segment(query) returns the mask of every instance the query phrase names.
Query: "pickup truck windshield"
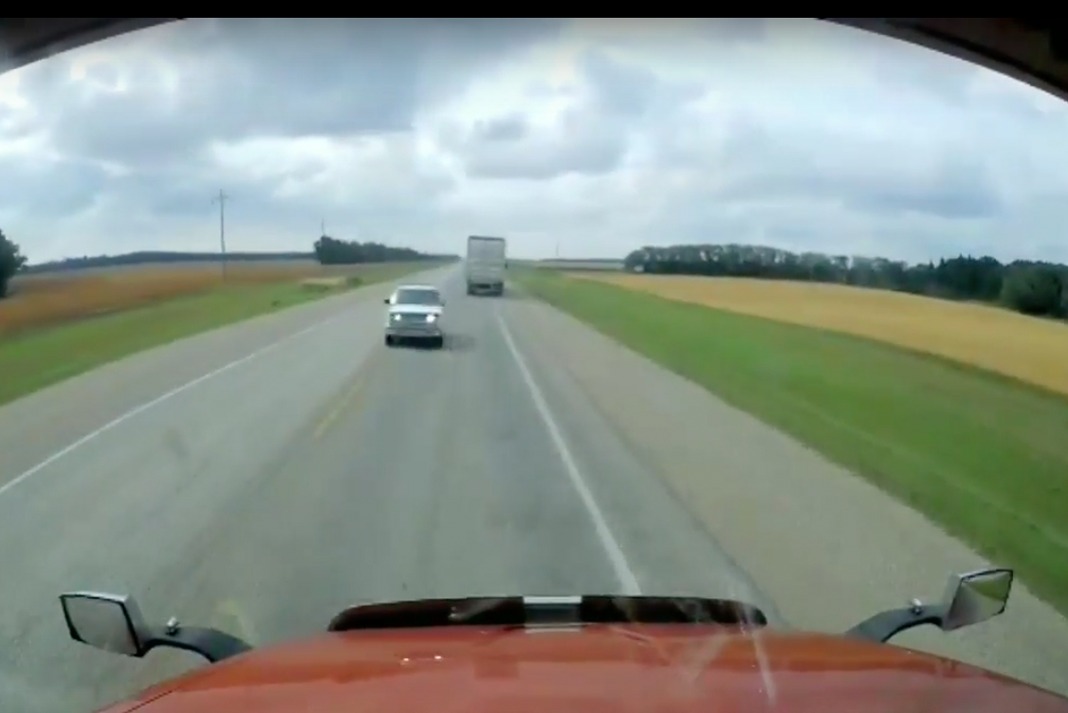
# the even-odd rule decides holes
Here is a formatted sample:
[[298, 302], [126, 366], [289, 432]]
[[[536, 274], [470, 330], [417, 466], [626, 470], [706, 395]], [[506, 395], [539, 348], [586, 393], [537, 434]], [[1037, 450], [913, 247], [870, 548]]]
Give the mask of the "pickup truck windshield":
[[394, 300], [394, 304], [403, 304], [408, 305], [412, 304], [423, 305], [440, 305], [440, 296], [437, 290], [423, 289], [401, 289], [396, 292]]

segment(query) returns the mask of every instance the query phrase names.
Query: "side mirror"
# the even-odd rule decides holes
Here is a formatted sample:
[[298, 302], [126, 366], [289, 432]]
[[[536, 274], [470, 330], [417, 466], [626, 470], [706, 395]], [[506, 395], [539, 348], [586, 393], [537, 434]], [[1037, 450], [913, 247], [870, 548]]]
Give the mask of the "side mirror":
[[947, 632], [986, 621], [1004, 612], [1010, 594], [1014, 571], [1006, 568], [992, 568], [950, 576], [942, 601], [926, 604], [914, 599], [908, 607], [888, 610], [875, 615], [846, 631], [846, 635], [877, 642], [885, 642], [898, 634], [922, 625], [934, 625]]
[[59, 595], [70, 637], [76, 641], [113, 653], [140, 658], [156, 647], [167, 647], [193, 652], [213, 663], [251, 650], [250, 644], [236, 637], [215, 629], [183, 626], [173, 617], [162, 627], [146, 625], [136, 602], [129, 596], [90, 592], [73, 592]]
[[1000, 568], [993, 568], [964, 574], [950, 575], [943, 599], [944, 609], [941, 626], [944, 631], [950, 631], [985, 621], [1003, 613], [1006, 607], [1014, 578], [1012, 569]]
[[390, 298], [385, 298], [384, 301], [385, 304], [390, 304]]
[[144, 636], [145, 628], [139, 607], [131, 597], [93, 592], [74, 592], [60, 595], [61, 603], [70, 636], [75, 640], [106, 651], [138, 658], [144, 654]]

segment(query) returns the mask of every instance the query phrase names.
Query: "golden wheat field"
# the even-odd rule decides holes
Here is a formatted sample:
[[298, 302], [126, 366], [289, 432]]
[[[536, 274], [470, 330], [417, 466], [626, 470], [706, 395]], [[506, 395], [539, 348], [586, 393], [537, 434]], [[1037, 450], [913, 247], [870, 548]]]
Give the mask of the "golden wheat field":
[[[199, 294], [219, 287], [224, 283], [219, 264], [194, 264], [186, 263], [174, 266], [152, 265], [22, 276], [12, 282], [12, 294], [0, 302], [0, 336], [38, 327], [58, 324], [88, 317], [151, 304], [177, 297]], [[283, 263], [231, 263], [227, 268], [227, 285], [268, 283], [338, 275], [341, 270], [351, 273], [359, 269], [352, 266], [322, 266], [313, 262], [294, 261]]]
[[990, 306], [947, 301], [888, 291], [834, 285], [752, 279], [593, 273], [572, 273], [573, 277], [607, 282], [677, 300], [694, 303], [738, 313], [868, 337], [963, 362], [1026, 381], [1068, 395], [1068, 324], [1035, 318]]

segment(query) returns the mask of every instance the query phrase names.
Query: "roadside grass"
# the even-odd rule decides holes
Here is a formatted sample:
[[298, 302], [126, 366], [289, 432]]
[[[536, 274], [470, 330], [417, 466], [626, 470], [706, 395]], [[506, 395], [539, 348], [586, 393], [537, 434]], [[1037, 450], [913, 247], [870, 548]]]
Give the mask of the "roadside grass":
[[1068, 398], [968, 365], [863, 338], [685, 303], [598, 281], [571, 278], [550, 270], [517, 271], [518, 282], [531, 294], [567, 312], [623, 344], [698, 383], [729, 402], [802, 441], [915, 508], [995, 562], [1015, 568], [1036, 594], [1068, 614]]
[[[35, 329], [24, 329], [12, 336], [0, 336], [0, 405], [37, 390], [136, 352], [259, 315], [278, 311], [364, 285], [391, 280], [428, 267], [425, 263], [395, 263], [353, 268], [339, 279], [306, 281], [291, 278], [271, 281], [252, 280], [232, 283], [197, 293], [177, 296], [140, 306], [135, 298], [131, 308]], [[145, 293], [134, 291], [139, 297]]]
[[573, 273], [584, 279], [599, 280], [673, 299], [743, 314], [865, 337], [966, 363], [1024, 381], [1068, 396], [1068, 324], [1051, 319], [1028, 316], [992, 305], [939, 299], [887, 290], [823, 283], [745, 278], [657, 275], [598, 272]]

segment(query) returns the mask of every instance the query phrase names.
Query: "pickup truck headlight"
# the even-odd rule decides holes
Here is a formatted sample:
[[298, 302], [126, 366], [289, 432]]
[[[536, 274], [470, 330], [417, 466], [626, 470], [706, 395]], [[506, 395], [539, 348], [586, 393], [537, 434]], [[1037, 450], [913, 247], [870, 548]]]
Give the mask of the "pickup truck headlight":
[[426, 317], [426, 321], [429, 323], [434, 323], [437, 319], [437, 315], [435, 314], [428, 314]]
[[395, 313], [390, 315], [391, 320], [394, 321], [399, 322], [401, 319], [401, 314], [397, 313]]

